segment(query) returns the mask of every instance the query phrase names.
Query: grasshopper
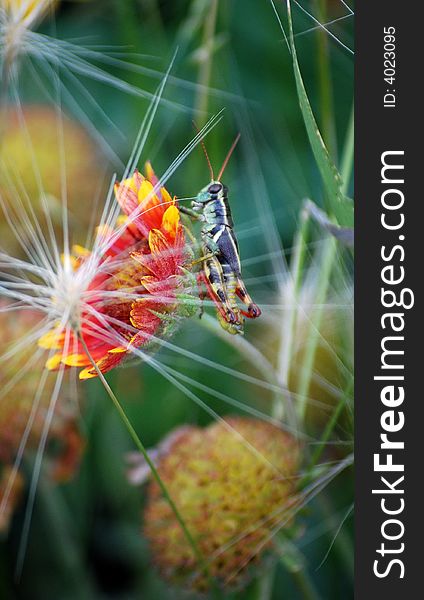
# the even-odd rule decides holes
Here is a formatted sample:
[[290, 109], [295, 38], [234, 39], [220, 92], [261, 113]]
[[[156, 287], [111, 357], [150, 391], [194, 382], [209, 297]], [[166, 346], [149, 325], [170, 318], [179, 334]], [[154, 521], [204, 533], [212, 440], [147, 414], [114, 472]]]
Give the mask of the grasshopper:
[[[230, 206], [228, 200], [228, 188], [220, 181], [231, 155], [239, 139], [240, 133], [233, 143], [216, 179], [203, 141], [202, 146], [208, 163], [211, 176], [211, 182], [201, 190], [191, 204], [191, 208], [180, 207], [181, 212], [202, 223], [201, 234], [203, 256], [193, 263], [202, 262], [203, 268], [198, 275], [199, 287], [204, 283], [208, 295], [214, 302], [218, 311], [218, 318], [222, 327], [232, 334], [243, 333], [244, 316], [251, 318], [256, 318], [260, 316], [261, 312], [259, 308], [252, 300], [248, 293], [241, 274], [241, 266], [238, 243], [234, 231], [234, 226]], [[238, 305], [236, 296], [247, 306], [246, 310], [241, 310]]]

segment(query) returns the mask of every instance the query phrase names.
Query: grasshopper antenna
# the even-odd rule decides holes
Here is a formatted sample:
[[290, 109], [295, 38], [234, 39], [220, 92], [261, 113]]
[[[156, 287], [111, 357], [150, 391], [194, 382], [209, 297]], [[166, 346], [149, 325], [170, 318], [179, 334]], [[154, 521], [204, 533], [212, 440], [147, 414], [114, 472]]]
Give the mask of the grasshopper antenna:
[[221, 178], [224, 172], [230, 158], [240, 138], [241, 133], [238, 133], [226, 157], [217, 178], [217, 181], [221, 181]]
[[[206, 146], [202, 137], [200, 140], [201, 145], [207, 161], [211, 177], [211, 181], [214, 181], [214, 174], [210, 159], [206, 149]], [[197, 125], [194, 121], [192, 121], [193, 125], [200, 135], [200, 131]]]

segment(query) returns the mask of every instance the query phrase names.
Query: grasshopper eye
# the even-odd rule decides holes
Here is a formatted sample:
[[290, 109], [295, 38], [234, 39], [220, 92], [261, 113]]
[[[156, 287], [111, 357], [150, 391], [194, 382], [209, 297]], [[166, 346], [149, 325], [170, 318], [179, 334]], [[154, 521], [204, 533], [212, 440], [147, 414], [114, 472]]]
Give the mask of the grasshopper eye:
[[208, 192], [212, 194], [216, 194], [220, 191], [222, 190], [222, 185], [219, 183], [214, 183], [210, 185], [208, 189]]

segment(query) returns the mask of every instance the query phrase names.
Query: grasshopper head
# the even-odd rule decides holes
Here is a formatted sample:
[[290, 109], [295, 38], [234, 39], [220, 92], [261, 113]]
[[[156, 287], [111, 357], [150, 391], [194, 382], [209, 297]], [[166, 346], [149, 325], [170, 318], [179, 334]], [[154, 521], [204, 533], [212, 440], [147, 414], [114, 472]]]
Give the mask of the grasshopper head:
[[210, 201], [220, 197], [226, 193], [227, 189], [221, 182], [217, 181], [212, 181], [200, 191], [197, 197], [197, 201], [202, 203], [206, 203]]

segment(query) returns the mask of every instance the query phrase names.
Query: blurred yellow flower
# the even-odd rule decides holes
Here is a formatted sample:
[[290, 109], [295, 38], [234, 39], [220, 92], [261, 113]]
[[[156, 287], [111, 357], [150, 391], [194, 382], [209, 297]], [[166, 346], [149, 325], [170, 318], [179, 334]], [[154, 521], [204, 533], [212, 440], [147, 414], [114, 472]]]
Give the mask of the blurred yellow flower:
[[[9, 108], [7, 114], [7, 120], [0, 150], [0, 196], [5, 202], [6, 208], [16, 221], [23, 217], [23, 211], [28, 214], [32, 210], [37, 221], [43, 229], [47, 230], [45, 213], [47, 207], [59, 240], [63, 234], [62, 218], [64, 189], [62, 175], [66, 175], [66, 198], [69, 228], [76, 241], [85, 243], [89, 227], [96, 220], [97, 200], [106, 190], [107, 182], [104, 176], [105, 172], [104, 162], [91, 138], [80, 125], [68, 118], [62, 116], [60, 126], [63, 132], [63, 153], [60, 144], [58, 114], [54, 108], [42, 105], [26, 105], [21, 115], [20, 110]], [[2, 210], [0, 210], [0, 232], [2, 239], [2, 247], [12, 254], [19, 252], [20, 247], [7, 222]], [[32, 209], [27, 206], [29, 201]]]

